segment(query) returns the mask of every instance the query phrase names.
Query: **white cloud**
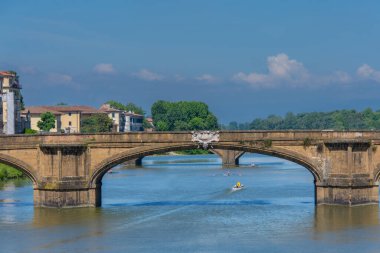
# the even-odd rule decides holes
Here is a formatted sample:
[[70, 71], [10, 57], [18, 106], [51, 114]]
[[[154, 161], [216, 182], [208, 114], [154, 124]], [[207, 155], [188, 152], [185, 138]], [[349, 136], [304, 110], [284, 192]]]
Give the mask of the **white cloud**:
[[303, 64], [293, 59], [289, 59], [288, 55], [282, 53], [275, 56], [271, 56], [267, 58], [267, 63], [268, 73], [266, 74], [259, 73], [253, 72], [247, 74], [243, 72], [236, 73], [233, 77], [234, 80], [248, 83], [254, 86], [273, 86], [276, 84], [286, 82], [295, 85], [304, 83], [310, 79], [310, 75], [307, 69], [303, 65]]
[[201, 75], [197, 77], [196, 76], [196, 80], [203, 81], [210, 83], [214, 83], [219, 81], [220, 80], [216, 77], [212, 75], [208, 74], [203, 74]]
[[350, 83], [353, 79], [347, 72], [341, 71], [336, 71], [324, 78], [322, 76], [320, 83], [324, 84], [331, 83], [340, 83], [345, 84]]
[[360, 78], [365, 79], [374, 80], [372, 81], [380, 82], [380, 71], [374, 69], [368, 65], [366, 64], [364, 64], [357, 69], [357, 74]]
[[156, 81], [163, 80], [164, 78], [164, 76], [150, 71], [146, 69], [143, 69], [138, 72], [134, 73], [133, 74], [133, 75], [143, 80], [150, 81]]
[[71, 76], [66, 74], [52, 73], [47, 75], [47, 80], [50, 82], [54, 84], [70, 84], [72, 81], [73, 80]]
[[268, 75], [262, 74], [252, 73], [246, 74], [242, 72], [239, 72], [233, 76], [233, 80], [245, 82], [254, 86], [272, 86], [273, 84], [271, 79]]
[[106, 63], [102, 63], [95, 65], [94, 69], [93, 69], [96, 73], [101, 74], [112, 74], [116, 72], [112, 64]]

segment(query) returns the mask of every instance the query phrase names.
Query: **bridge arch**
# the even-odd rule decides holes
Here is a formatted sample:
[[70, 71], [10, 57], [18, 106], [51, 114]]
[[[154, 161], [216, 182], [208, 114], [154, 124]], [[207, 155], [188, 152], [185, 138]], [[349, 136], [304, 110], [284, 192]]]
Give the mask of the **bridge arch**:
[[[143, 147], [134, 149], [111, 157], [105, 160], [96, 166], [90, 180], [90, 187], [95, 187], [101, 184], [101, 180], [108, 170], [117, 165], [127, 161], [141, 157], [162, 153], [173, 151], [185, 150], [198, 148], [198, 144], [190, 144], [186, 145], [173, 145], [154, 147]], [[294, 162], [306, 168], [313, 176], [315, 182], [320, 182], [322, 179], [322, 173], [311, 159], [303, 155], [293, 151], [276, 147], [274, 148], [262, 148], [243, 145], [234, 145], [216, 144], [211, 148], [215, 149], [243, 151], [250, 153], [256, 153], [280, 158]]]
[[374, 180], [375, 182], [379, 182], [380, 180], [380, 163], [376, 164], [374, 172]]
[[0, 154], [0, 163], [2, 163], [10, 166], [19, 170], [24, 174], [31, 180], [34, 185], [37, 185], [38, 181], [37, 177], [38, 176], [33, 173], [33, 168], [24, 162], [18, 159], [8, 155], [2, 154]]

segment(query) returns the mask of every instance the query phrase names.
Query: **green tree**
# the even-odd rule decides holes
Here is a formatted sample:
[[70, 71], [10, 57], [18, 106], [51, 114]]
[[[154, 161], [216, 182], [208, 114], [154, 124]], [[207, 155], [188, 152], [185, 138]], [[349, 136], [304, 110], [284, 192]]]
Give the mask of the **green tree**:
[[150, 123], [148, 122], [146, 118], [144, 118], [143, 121], [143, 128], [146, 129], [153, 128], [154, 126]]
[[145, 111], [140, 107], [133, 103], [123, 104], [119, 102], [112, 100], [108, 101], [107, 100], [106, 104], [109, 104], [112, 108], [125, 111], [132, 111], [137, 114], [145, 115]]
[[50, 112], [46, 112], [41, 114], [41, 120], [37, 122], [37, 126], [41, 131], [48, 132], [53, 128], [55, 127], [55, 118], [54, 114]]
[[187, 101], [171, 102], [160, 100], [152, 105], [151, 111], [153, 119], [155, 123], [156, 129], [160, 131], [172, 131], [195, 130], [211, 130], [218, 129], [218, 122], [216, 117], [209, 110], [207, 104], [202, 102], [192, 101]]
[[159, 131], [169, 131], [169, 127], [165, 121], [160, 120], [160, 121], [157, 122], [156, 126], [156, 130]]
[[1, 163], [0, 164], [0, 181], [4, 181], [10, 179], [19, 178], [24, 177], [24, 175], [21, 171], [14, 168], [8, 165]]
[[84, 133], [90, 133], [107, 132], [111, 132], [113, 124], [112, 119], [110, 119], [106, 114], [98, 113], [100, 114], [95, 114], [91, 116], [87, 117], [82, 120], [81, 121], [81, 132]]

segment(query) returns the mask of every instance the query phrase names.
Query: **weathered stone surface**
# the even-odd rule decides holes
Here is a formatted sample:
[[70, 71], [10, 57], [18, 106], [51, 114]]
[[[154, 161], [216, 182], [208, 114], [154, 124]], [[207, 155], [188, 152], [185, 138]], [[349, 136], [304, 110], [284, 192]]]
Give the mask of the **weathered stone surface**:
[[212, 149], [214, 150], [210, 150], [215, 154], [216, 154], [221, 157], [222, 161], [222, 164], [226, 166], [230, 166], [239, 165], [239, 158], [245, 153], [244, 151], [228, 150], [216, 149]]
[[286, 159], [297, 163], [303, 166], [311, 172], [314, 178], [316, 187], [316, 204], [341, 204], [346, 205], [369, 204], [378, 203], [378, 182], [380, 175], [380, 153], [377, 148], [380, 144], [380, 131], [354, 131], [350, 132], [326, 131], [222, 131], [217, 133], [211, 132], [202, 135], [186, 132], [145, 132], [94, 134], [80, 134], [14, 135], [0, 136], [0, 161], [20, 169], [33, 181], [35, 192], [35, 206], [67, 207], [84, 206], [99, 206], [101, 202], [101, 181], [104, 174], [115, 165], [132, 160], [140, 161], [144, 156], [171, 151], [191, 149], [200, 147], [212, 149], [221, 156], [224, 164], [237, 164], [240, 156], [245, 152], [250, 152], [264, 154]]

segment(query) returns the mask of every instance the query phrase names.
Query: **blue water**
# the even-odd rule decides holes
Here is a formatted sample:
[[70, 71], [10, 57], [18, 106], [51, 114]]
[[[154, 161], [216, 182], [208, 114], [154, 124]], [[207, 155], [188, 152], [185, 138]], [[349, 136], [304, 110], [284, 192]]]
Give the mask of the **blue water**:
[[[119, 166], [103, 178], [103, 204], [102, 208], [56, 209], [34, 208], [32, 187], [29, 183], [11, 182], [1, 186], [0, 195], [0, 252], [200, 252], [379, 252], [380, 242], [379, 206], [365, 206], [352, 208], [323, 206], [315, 207], [313, 179], [309, 171], [299, 165], [283, 160], [266, 156], [249, 154], [242, 157], [240, 167], [222, 168], [220, 159], [214, 155], [198, 156], [154, 156], [144, 158], [142, 167], [127, 167]], [[246, 186], [243, 190], [232, 192], [231, 188], [238, 180]], [[251, 167], [252, 161], [257, 166]]]

